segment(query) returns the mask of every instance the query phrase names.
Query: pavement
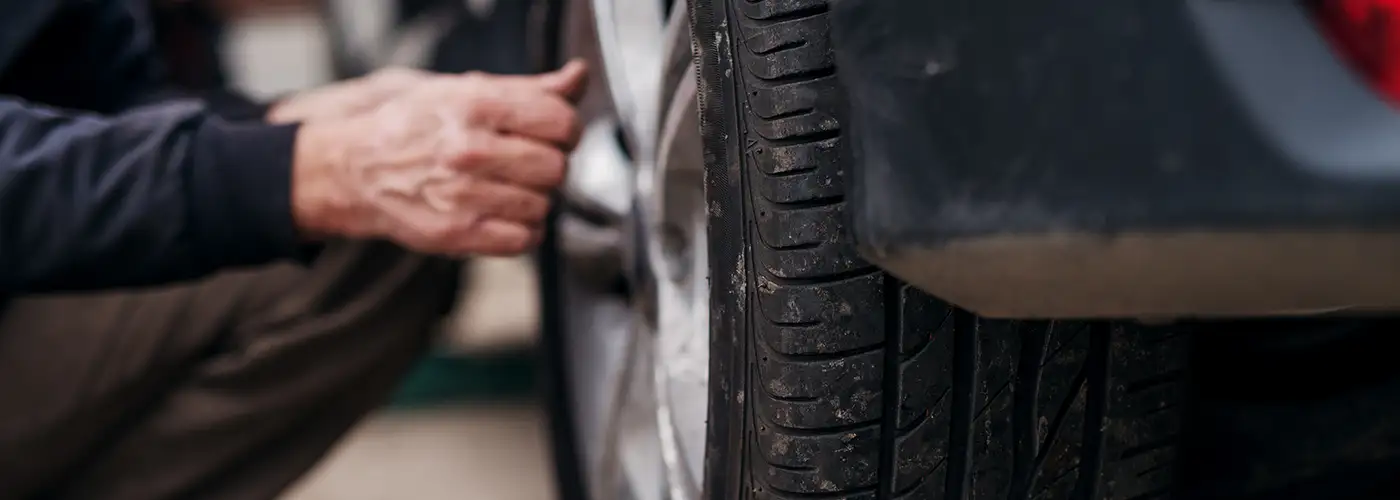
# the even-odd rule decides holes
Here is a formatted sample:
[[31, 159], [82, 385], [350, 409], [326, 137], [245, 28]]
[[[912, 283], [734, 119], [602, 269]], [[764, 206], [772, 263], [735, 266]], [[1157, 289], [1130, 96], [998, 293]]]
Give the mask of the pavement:
[[318, 467], [283, 499], [290, 500], [436, 500], [472, 498], [496, 500], [545, 500], [554, 498], [553, 473], [543, 465], [547, 463], [546, 442], [541, 430], [545, 425], [545, 418], [538, 406], [527, 404], [462, 406], [383, 413], [365, 422]]
[[[407, 409], [384, 409], [368, 418], [285, 496], [283, 500], [455, 500], [467, 497], [500, 500], [553, 500], [554, 491], [543, 412], [539, 405], [529, 402], [487, 402]], [[535, 341], [538, 310], [533, 271], [527, 259], [476, 259], [468, 270], [469, 281], [456, 312], [446, 325], [442, 349], [479, 356], [531, 346]], [[322, 83], [331, 78], [323, 28], [314, 17], [296, 15], [246, 21], [232, 28], [227, 49], [235, 84], [255, 96], [270, 98]], [[372, 39], [384, 13], [382, 0], [337, 0], [348, 3], [357, 35]]]

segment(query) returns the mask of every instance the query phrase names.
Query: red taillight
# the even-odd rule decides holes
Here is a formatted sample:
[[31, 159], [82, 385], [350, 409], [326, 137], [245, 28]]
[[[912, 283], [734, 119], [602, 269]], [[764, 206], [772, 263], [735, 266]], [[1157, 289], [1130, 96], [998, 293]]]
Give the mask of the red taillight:
[[1326, 28], [1329, 36], [1351, 64], [1364, 74], [1373, 86], [1393, 101], [1400, 101], [1400, 0], [1314, 0], [1314, 4], [1320, 20]]

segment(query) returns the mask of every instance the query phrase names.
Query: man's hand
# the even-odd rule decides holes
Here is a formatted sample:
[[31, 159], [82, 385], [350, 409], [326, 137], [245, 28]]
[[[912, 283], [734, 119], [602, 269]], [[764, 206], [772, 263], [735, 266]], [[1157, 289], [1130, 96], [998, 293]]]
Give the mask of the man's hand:
[[293, 183], [293, 210], [298, 225], [310, 238], [319, 235], [390, 239], [415, 250], [439, 254], [517, 254], [528, 250], [539, 240], [548, 206], [548, 193], [564, 179], [566, 154], [574, 145], [581, 129], [571, 100], [582, 92], [587, 71], [581, 62], [573, 62], [554, 72], [536, 76], [504, 76], [480, 74], [435, 77], [412, 86], [373, 111], [341, 120], [311, 120], [299, 132]]
[[265, 119], [272, 123], [288, 123], [315, 120], [332, 120], [350, 117], [373, 110], [418, 84], [437, 78], [453, 78], [447, 75], [440, 75], [409, 68], [385, 68], [366, 76], [320, 87], [296, 94], [272, 106]]

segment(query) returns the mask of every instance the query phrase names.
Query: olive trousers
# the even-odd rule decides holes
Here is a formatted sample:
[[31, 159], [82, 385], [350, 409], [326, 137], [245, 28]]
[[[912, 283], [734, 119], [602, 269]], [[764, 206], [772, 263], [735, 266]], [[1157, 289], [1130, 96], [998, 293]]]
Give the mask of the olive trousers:
[[284, 264], [222, 274], [197, 282], [153, 289], [12, 298], [0, 313], [0, 499], [169, 500], [273, 499], [313, 465], [361, 417], [384, 401], [424, 349], [456, 286], [457, 263], [408, 253], [385, 242], [331, 243], [309, 267]]

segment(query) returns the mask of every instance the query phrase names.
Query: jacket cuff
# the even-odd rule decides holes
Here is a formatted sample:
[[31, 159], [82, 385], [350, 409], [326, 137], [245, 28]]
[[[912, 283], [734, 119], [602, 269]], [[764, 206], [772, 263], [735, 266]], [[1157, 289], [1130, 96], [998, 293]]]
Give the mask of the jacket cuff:
[[238, 93], [223, 89], [214, 89], [204, 92], [203, 99], [212, 111], [228, 121], [241, 122], [247, 121], [252, 122], [263, 122], [272, 105], [271, 103], [256, 102]]
[[256, 265], [283, 258], [311, 259], [315, 249], [301, 242], [292, 217], [291, 190], [293, 154], [298, 125], [235, 124], [212, 118], [203, 125], [196, 139], [196, 163], [189, 173], [189, 204], [193, 226], [192, 240], [199, 253], [215, 267]]

